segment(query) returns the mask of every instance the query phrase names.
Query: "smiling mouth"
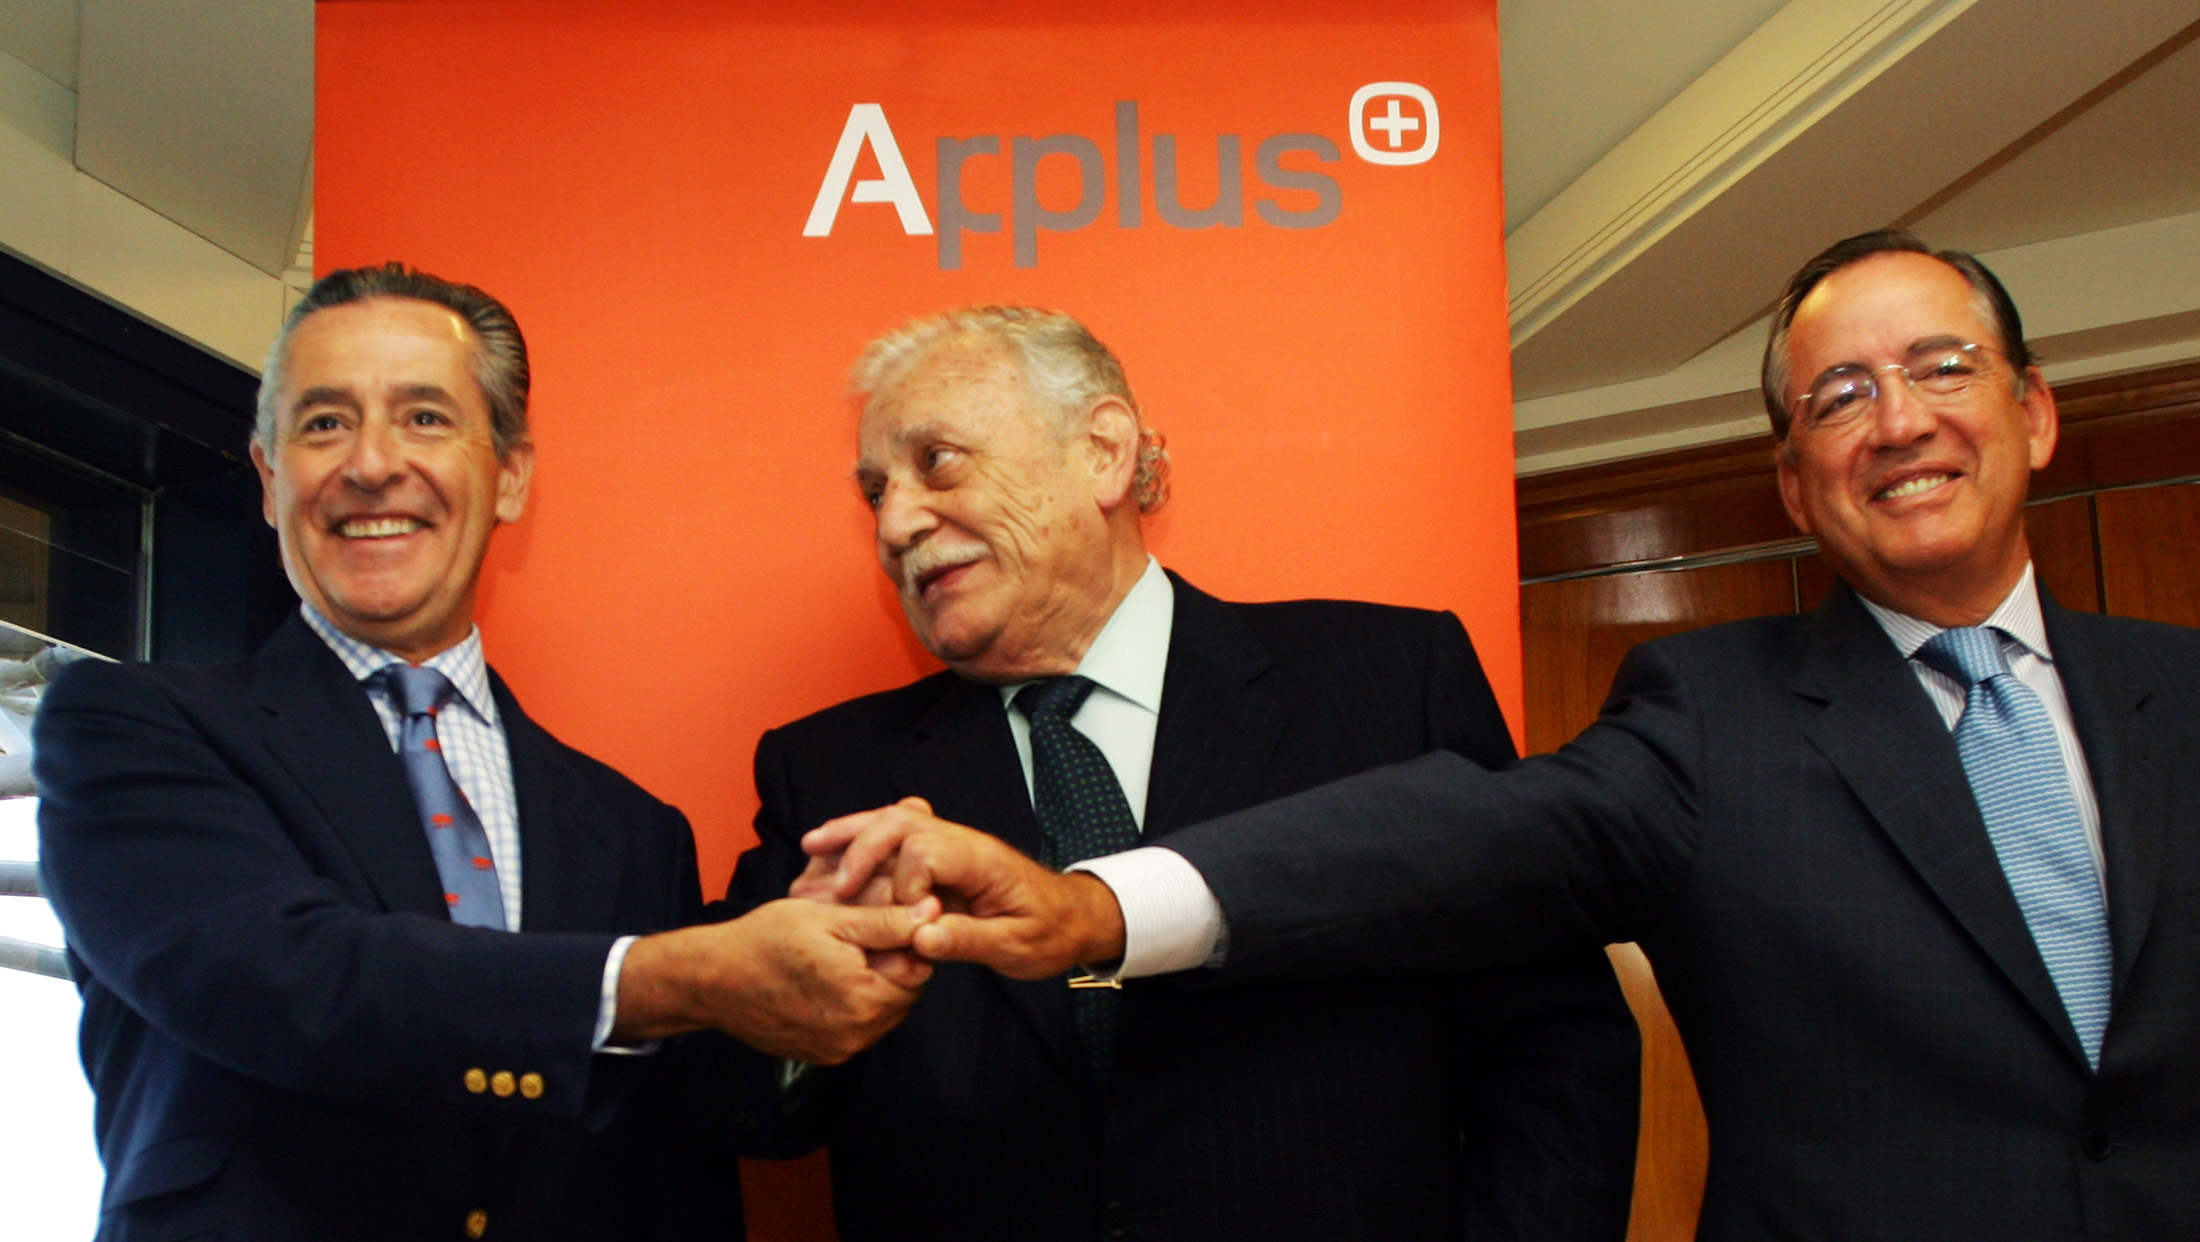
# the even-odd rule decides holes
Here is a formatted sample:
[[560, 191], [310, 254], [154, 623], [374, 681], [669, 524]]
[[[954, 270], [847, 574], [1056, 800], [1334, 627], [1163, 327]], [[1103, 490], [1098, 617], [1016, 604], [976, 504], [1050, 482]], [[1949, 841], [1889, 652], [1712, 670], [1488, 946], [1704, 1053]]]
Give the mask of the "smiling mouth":
[[917, 575], [914, 580], [916, 593], [921, 597], [928, 592], [930, 588], [948, 575], [975, 562], [961, 562], [953, 564], [943, 565], [927, 569]]
[[922, 599], [935, 586], [948, 576], [985, 558], [981, 548], [933, 548], [928, 546], [912, 549], [901, 563], [902, 581], [915, 598]]
[[336, 531], [340, 536], [351, 539], [382, 539], [400, 537], [424, 528], [425, 524], [417, 518], [398, 516], [351, 519], [337, 524]]
[[1952, 473], [1938, 473], [1915, 476], [1882, 490], [1874, 496], [1874, 500], [1894, 500], [1918, 495], [1934, 490], [1958, 477]]

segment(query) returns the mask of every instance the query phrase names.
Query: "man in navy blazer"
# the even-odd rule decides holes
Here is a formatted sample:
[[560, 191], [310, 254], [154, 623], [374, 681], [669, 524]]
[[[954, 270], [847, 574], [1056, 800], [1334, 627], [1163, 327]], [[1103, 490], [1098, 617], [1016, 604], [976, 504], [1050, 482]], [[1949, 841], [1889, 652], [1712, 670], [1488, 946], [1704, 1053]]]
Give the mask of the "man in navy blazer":
[[[1065, 977], [1016, 982], [971, 966], [942, 967], [903, 1025], [848, 1066], [816, 1077], [781, 1139], [790, 1148], [830, 1140], [838, 1229], [847, 1242], [1140, 1238], [1154, 1240], [1619, 1239], [1625, 1231], [1638, 1100], [1636, 1032], [1601, 951], [1584, 945], [1571, 956], [1504, 971], [1401, 981], [1335, 981], [1249, 989], [1200, 989], [1154, 979], [1123, 989], [1114, 1034], [1096, 1058]], [[1337, 777], [1441, 749], [1493, 767], [1513, 759], [1511, 738], [1463, 628], [1451, 614], [1346, 602], [1223, 603], [1162, 570], [1144, 548], [1140, 517], [1163, 499], [1166, 461], [1111, 353], [1067, 315], [988, 306], [914, 322], [877, 341], [855, 367], [861, 426], [857, 478], [875, 514], [877, 552], [919, 640], [951, 668], [906, 687], [853, 700], [766, 734], [757, 753], [760, 846], [741, 861], [734, 897], [747, 904], [781, 895], [806, 866], [798, 836], [829, 818], [914, 796], [1034, 857], [1046, 853], [1030, 724], [1009, 702], [1021, 686], [1072, 672], [1095, 683], [1070, 722], [1099, 752], [1141, 840]]]
[[[81, 1043], [106, 1170], [100, 1238], [739, 1238], [743, 1227], [731, 1141], [734, 1073], [720, 1030], [778, 1056], [841, 1060], [899, 1019], [926, 969], [906, 956], [871, 971], [864, 952], [906, 943], [912, 912], [777, 902], [732, 923], [684, 928], [702, 913], [692, 836], [681, 814], [542, 730], [483, 661], [471, 606], [490, 532], [522, 515], [531, 472], [525, 347], [509, 312], [482, 291], [393, 265], [332, 273], [288, 317], [266, 371], [251, 452], [301, 609], [252, 660], [220, 667], [78, 663], [50, 688], [35, 730], [43, 871], [85, 1003]], [[391, 690], [405, 666], [433, 669], [454, 688], [421, 743]], [[397, 746], [435, 755], [457, 817], [417, 802]], [[471, 810], [486, 850], [446, 872], [428, 840]]]
[[[1440, 754], [1175, 833], [1166, 864], [1193, 874], [1193, 933], [1156, 950], [1136, 875], [1053, 876], [903, 808], [819, 834], [820, 851], [864, 831], [840, 878], [852, 883], [901, 837], [901, 897], [936, 883], [963, 891], [982, 922], [951, 915], [915, 941], [937, 958], [976, 956], [1019, 974], [1124, 955], [1127, 972], [1214, 961], [1226, 981], [1376, 975], [1505, 960], [1525, 949], [1634, 938], [1650, 955], [1689, 1052], [1710, 1126], [1710, 1167], [1699, 1237], [1717, 1239], [2147, 1240], [2200, 1237], [2200, 632], [2059, 609], [2034, 583], [2022, 515], [2029, 479], [2056, 447], [2057, 413], [2006, 292], [1976, 259], [1888, 231], [1842, 241], [1798, 272], [1776, 312], [1764, 379], [1785, 505], [1844, 580], [1814, 615], [1754, 620], [1645, 644], [1627, 658], [1600, 721], [1560, 752], [1493, 774]], [[1971, 723], [2029, 699], [2025, 793], [2012, 799]], [[1944, 672], [1938, 653], [1958, 645], [2008, 664], [1989, 680]]]

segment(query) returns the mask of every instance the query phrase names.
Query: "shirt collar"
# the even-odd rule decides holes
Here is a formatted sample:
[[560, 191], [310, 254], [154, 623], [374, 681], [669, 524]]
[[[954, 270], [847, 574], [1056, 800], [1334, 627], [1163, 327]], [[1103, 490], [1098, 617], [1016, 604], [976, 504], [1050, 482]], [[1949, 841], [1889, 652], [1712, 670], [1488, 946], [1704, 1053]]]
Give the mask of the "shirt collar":
[[[2053, 659], [2048, 643], [2032, 564], [2028, 562], [2019, 580], [1983, 625], [2001, 630], [2041, 660], [2052, 663]], [[1860, 599], [1906, 658], [1914, 658], [1916, 651], [1946, 628], [1884, 607], [1859, 595]]]
[[[451, 681], [458, 696], [485, 722], [495, 726], [497, 716], [487, 677], [486, 665], [478, 626], [471, 626], [465, 640], [426, 661], [423, 666], [435, 669]], [[390, 665], [405, 663], [402, 657], [360, 641], [338, 629], [307, 602], [300, 601], [302, 617], [358, 681], [366, 682]]]
[[[1173, 583], [1150, 554], [1144, 572], [1110, 617], [1081, 660], [1076, 672], [1116, 695], [1157, 716], [1160, 707], [1173, 625], [1174, 606]], [[1016, 691], [1029, 682], [1000, 686], [1004, 705], [1012, 701]]]

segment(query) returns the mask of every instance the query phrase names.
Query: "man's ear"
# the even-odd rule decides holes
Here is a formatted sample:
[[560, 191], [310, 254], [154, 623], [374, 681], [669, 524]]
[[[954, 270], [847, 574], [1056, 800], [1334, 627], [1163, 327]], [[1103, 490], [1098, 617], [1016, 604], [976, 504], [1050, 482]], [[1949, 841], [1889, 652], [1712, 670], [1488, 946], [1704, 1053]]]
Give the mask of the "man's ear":
[[1799, 479], [1794, 464], [1794, 455], [1791, 443], [1784, 441], [1774, 450], [1777, 481], [1784, 509], [1797, 529], [1807, 535], [1814, 534], [1807, 512], [1801, 503]]
[[249, 455], [258, 473], [262, 487], [263, 517], [269, 526], [275, 527], [277, 523], [275, 508], [273, 468], [264, 445], [259, 438], [255, 437], [250, 442], [248, 448]]
[[2053, 395], [2039, 368], [2035, 365], [2026, 370], [2026, 392], [2021, 402], [2027, 417], [2028, 457], [2031, 470], [2038, 471], [2049, 463], [2059, 439], [2059, 415]]
[[1137, 469], [1140, 443], [1138, 419], [1126, 401], [1118, 396], [1110, 395], [1100, 399], [1088, 411], [1082, 441], [1088, 454], [1095, 485], [1095, 499], [1103, 510], [1112, 511], [1130, 498]]
[[534, 461], [534, 447], [530, 439], [523, 438], [509, 448], [499, 464], [496, 514], [500, 523], [515, 523], [524, 513], [529, 492]]

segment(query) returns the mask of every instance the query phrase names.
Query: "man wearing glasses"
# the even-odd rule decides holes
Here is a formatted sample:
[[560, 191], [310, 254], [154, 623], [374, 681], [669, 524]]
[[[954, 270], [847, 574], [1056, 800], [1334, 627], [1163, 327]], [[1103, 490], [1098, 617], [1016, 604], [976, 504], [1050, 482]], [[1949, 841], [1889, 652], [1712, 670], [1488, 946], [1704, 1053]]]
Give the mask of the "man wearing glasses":
[[[1095, 861], [1104, 882], [1016, 867], [975, 838], [900, 810], [827, 827], [812, 842], [821, 873], [848, 885], [897, 845], [903, 893], [936, 886], [970, 909], [917, 932], [929, 957], [972, 957], [1018, 975], [1057, 961], [1122, 962], [1126, 974], [1206, 966], [1228, 982], [1459, 968], [1582, 941], [1639, 940], [1654, 963], [1698, 1077], [1713, 1141], [1700, 1238], [2144, 1239], [2200, 1237], [2200, 719], [2200, 633], [2060, 609], [2034, 582], [2022, 512], [2030, 476], [2056, 448], [2057, 414], [2005, 290], [1975, 259], [1887, 231], [1840, 242], [1796, 274], [1778, 308], [1763, 370], [1785, 505], [1844, 580], [1814, 615], [1752, 620], [1647, 643], [1627, 658], [1601, 720], [1565, 749], [1494, 774], [1436, 755], [1178, 832], [1163, 850]], [[1193, 932], [1162, 935], [1127, 859], [1190, 878]]]

